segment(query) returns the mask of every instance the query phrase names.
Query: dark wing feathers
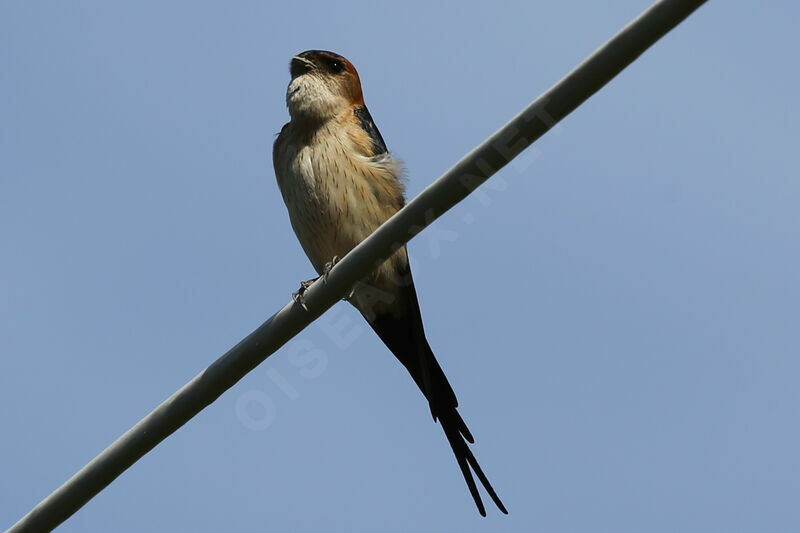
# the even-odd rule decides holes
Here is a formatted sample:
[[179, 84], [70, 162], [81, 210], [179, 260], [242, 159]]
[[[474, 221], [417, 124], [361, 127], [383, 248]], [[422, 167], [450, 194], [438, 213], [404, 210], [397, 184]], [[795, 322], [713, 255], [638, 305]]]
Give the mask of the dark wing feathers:
[[386, 145], [366, 106], [361, 106], [356, 108], [354, 112], [362, 128], [369, 136], [372, 142], [373, 156], [377, 156], [388, 152]]

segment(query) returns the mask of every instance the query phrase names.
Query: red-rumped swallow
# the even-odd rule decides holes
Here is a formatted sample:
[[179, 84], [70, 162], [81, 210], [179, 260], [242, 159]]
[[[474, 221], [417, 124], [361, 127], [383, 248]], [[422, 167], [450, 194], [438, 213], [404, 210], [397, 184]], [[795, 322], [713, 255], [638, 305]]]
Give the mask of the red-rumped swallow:
[[[344, 256], [405, 205], [402, 163], [390, 154], [365, 104], [358, 73], [347, 59], [333, 52], [310, 50], [293, 57], [290, 64], [291, 81], [288, 86], [286, 100], [291, 120], [283, 127], [274, 144], [273, 161], [278, 184], [289, 213], [291, 224], [305, 252], [319, 275], [325, 275], [337, 259]], [[404, 246], [354, 288], [347, 300], [358, 309], [381, 339], [406, 368], [427, 399], [434, 419], [440, 422], [480, 513], [485, 516], [485, 509], [473, 478], [473, 470], [500, 511], [507, 512], [468, 446], [474, 439], [458, 411], [456, 396], [427, 342], [406, 250]]]

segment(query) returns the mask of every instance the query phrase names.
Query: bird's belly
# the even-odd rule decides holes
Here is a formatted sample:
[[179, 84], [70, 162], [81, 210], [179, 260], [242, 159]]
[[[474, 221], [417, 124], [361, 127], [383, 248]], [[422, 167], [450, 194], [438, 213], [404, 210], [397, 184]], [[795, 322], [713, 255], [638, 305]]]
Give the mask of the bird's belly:
[[324, 208], [306, 215], [300, 214], [290, 217], [293, 228], [306, 254], [317, 272], [322, 273], [325, 265], [336, 257], [341, 258], [351, 251], [364, 238], [360, 238], [359, 231], [351, 225], [334, 216], [331, 216]]
[[307, 149], [299, 151], [282, 184], [282, 190], [288, 209], [292, 226], [304, 250], [317, 271], [321, 272], [325, 264], [335, 257], [343, 257], [370, 234], [392, 214], [378, 209], [375, 199], [369, 196], [371, 189], [365, 178], [354, 172], [338, 172], [335, 165], [315, 165], [311, 162], [319, 159], [321, 155], [312, 153]]
[[[291, 224], [305, 252], [317, 272], [321, 274], [326, 264], [336, 257], [342, 258], [396, 212], [402, 204], [402, 193], [394, 198], [381, 183], [382, 176], [359, 159], [346, 156], [331, 143], [300, 146], [285, 145], [278, 155], [276, 172], [281, 191], [289, 212]], [[408, 260], [404, 246], [354, 288], [350, 301], [371, 321], [376, 315], [404, 312], [404, 305], [398, 295], [407, 282]], [[396, 173], [389, 176], [399, 188]]]

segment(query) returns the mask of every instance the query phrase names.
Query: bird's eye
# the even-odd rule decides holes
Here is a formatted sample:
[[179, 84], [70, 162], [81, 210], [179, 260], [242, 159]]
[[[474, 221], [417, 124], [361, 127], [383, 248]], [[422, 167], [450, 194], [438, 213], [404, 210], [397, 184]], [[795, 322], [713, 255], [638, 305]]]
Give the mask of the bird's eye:
[[344, 65], [341, 61], [335, 60], [330, 62], [329, 66], [330, 70], [332, 73], [337, 74], [341, 73], [344, 69]]

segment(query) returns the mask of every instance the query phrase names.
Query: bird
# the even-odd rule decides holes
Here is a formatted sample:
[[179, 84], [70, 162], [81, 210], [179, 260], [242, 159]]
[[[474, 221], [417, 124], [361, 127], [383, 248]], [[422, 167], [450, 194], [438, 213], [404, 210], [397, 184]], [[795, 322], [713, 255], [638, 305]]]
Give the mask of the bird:
[[[278, 185], [289, 215], [291, 225], [304, 251], [318, 274], [325, 277], [336, 262], [405, 205], [405, 171], [402, 162], [390, 153], [365, 103], [359, 75], [350, 61], [336, 53], [323, 50], [309, 50], [292, 57], [286, 99], [290, 120], [280, 131], [273, 145], [273, 163]], [[458, 411], [457, 398], [426, 338], [417, 296], [410, 269], [406, 246], [398, 250], [369, 276], [357, 284], [346, 298], [363, 316], [377, 335], [408, 371], [428, 402], [434, 421], [439, 421], [480, 514], [486, 517], [486, 511], [474, 479], [473, 472], [501, 512], [508, 513], [468, 446], [475, 440]], [[303, 305], [302, 293], [313, 280], [303, 283], [294, 298]]]

